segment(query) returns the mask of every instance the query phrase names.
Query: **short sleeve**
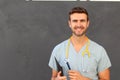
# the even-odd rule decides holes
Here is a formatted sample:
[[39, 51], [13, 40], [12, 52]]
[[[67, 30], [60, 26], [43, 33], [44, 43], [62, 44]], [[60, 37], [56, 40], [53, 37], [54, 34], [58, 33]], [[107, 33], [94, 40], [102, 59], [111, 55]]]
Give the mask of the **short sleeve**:
[[101, 56], [99, 61], [98, 64], [98, 72], [100, 72], [110, 67], [111, 67], [111, 63], [106, 51], [105, 50], [103, 47], [102, 50], [100, 54], [102, 54], [99, 56]]
[[52, 69], [57, 71], [57, 65], [56, 67], [55, 56], [56, 50], [55, 48], [52, 52], [50, 59], [48, 64], [51, 69], [52, 67]]

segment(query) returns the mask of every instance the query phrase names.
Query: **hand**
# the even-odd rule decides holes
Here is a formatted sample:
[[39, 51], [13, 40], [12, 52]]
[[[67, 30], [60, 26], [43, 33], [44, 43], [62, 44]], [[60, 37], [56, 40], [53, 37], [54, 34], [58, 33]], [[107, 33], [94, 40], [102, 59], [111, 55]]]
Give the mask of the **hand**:
[[66, 76], [61, 76], [61, 70], [60, 73], [59, 71], [55, 80], [67, 80]]
[[68, 72], [70, 80], [91, 80], [89, 78], [85, 77], [78, 72], [78, 71], [73, 70], [69, 70]]

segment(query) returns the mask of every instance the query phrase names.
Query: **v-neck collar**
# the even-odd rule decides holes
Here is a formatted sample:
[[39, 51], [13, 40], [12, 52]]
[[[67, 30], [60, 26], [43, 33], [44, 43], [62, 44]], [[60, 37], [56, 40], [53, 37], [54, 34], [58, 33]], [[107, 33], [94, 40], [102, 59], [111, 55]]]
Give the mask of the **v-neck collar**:
[[78, 54], [83, 53], [81, 52], [85, 49], [88, 42], [85, 43], [78, 52], [76, 51], [74, 46], [73, 45], [71, 41], [70, 42], [71, 49], [75, 52], [74, 53]]

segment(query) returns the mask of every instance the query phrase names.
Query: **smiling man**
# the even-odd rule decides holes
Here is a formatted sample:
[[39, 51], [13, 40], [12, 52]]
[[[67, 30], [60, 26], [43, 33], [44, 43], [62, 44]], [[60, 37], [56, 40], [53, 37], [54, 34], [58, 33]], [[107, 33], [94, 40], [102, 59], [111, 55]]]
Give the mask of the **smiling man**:
[[[109, 68], [111, 67], [111, 63], [107, 54], [105, 50], [102, 46], [91, 40], [86, 36], [86, 32], [89, 26], [89, 18], [88, 13], [85, 8], [81, 7], [74, 7], [69, 13], [69, 18], [68, 22], [70, 29], [71, 27], [72, 34], [70, 38], [64, 41], [59, 44], [54, 48], [50, 58], [49, 65], [52, 69], [52, 75], [51, 80], [110, 80], [110, 72]], [[61, 77], [61, 71], [58, 71], [57, 66], [55, 61], [55, 57], [56, 59], [61, 67], [62, 67], [63, 71], [63, 75]]]

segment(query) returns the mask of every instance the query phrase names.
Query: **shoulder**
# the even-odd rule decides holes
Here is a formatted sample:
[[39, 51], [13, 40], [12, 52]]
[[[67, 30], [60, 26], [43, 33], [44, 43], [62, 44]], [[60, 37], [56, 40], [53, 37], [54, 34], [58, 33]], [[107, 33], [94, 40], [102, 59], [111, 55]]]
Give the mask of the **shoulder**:
[[104, 47], [103, 46], [99, 44], [94, 41], [90, 40], [90, 48], [92, 48], [92, 50], [95, 50], [99, 51], [104, 50]]
[[64, 49], [66, 46], [68, 42], [68, 40], [65, 40], [55, 46], [53, 50], [53, 53], [55, 51], [59, 51], [60, 49]]
[[107, 53], [104, 47], [94, 41], [90, 40], [90, 45], [89, 49], [92, 55], [92, 56], [96, 57], [97, 61], [98, 60], [103, 56], [108, 54]]
[[55, 46], [52, 52], [52, 55], [56, 57], [57, 59], [58, 61], [61, 56], [64, 56], [66, 48], [66, 46], [68, 42], [68, 40], [64, 40], [66, 41], [63, 41]]

